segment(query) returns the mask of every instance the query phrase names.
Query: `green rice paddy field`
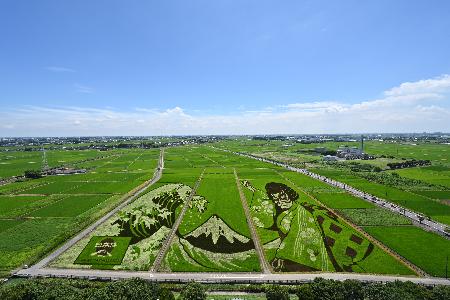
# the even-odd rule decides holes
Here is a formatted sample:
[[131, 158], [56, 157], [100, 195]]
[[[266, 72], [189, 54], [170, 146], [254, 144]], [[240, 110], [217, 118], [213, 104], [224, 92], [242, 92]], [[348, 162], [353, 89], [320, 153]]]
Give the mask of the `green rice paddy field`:
[[[185, 206], [186, 210], [167, 252], [157, 270], [168, 272], [261, 272], [256, 245], [260, 243], [271, 272], [312, 272], [316, 271], [416, 275], [411, 268], [384, 249], [390, 249], [429, 274], [435, 276], [444, 276], [443, 261], [450, 248], [449, 240], [413, 226], [408, 220], [304, 175], [288, 171], [270, 164], [240, 156], [205, 145], [165, 148], [165, 165], [162, 178], [144, 194], [121, 210], [50, 264], [57, 268], [87, 268], [135, 270], [148, 270], [154, 267], [157, 255]], [[119, 203], [125, 194], [152, 176], [159, 154], [159, 150], [114, 150], [90, 160], [83, 159], [71, 161], [72, 165], [90, 170], [87, 174], [48, 177], [0, 186], [0, 270], [7, 270], [32, 262]], [[359, 188], [363, 186], [382, 197], [388, 195], [392, 201], [422, 211], [443, 222], [450, 221], [448, 206], [428, 195], [363, 181], [351, 173], [338, 172], [330, 168], [316, 168], [321, 172], [345, 180]], [[254, 144], [243, 146], [235, 142], [216, 144], [245, 152], [256, 152], [261, 150]], [[264, 151], [277, 151], [279, 145], [261, 146]], [[248, 204], [250, 219], [248, 223], [241, 201]], [[257, 240], [252, 239], [250, 226], [256, 227]], [[242, 199], [238, 189], [244, 193]], [[433, 157], [440, 157], [437, 151]]]
[[[379, 142], [366, 142], [366, 151], [370, 154], [377, 155], [394, 156], [395, 161], [400, 161], [404, 158], [409, 159], [431, 159], [432, 166], [427, 167], [403, 169], [394, 171], [401, 176], [422, 181], [426, 183], [434, 184], [427, 189], [416, 190], [399, 186], [389, 186], [367, 180], [343, 168], [335, 168], [316, 163], [312, 160], [307, 160], [313, 171], [346, 183], [364, 191], [368, 192], [428, 216], [443, 223], [450, 224], [450, 207], [446, 200], [450, 198], [450, 191], [445, 188], [450, 182], [447, 172], [449, 167], [450, 146], [441, 144], [399, 144]], [[409, 220], [383, 209], [377, 208], [369, 203], [333, 188], [321, 184], [309, 178], [294, 182], [323, 204], [364, 230], [396, 252], [429, 274], [435, 276], [445, 276], [445, 257], [450, 254], [450, 241], [435, 234], [430, 233], [411, 225]], [[276, 153], [281, 161], [292, 161], [296, 151], [318, 147], [326, 147], [336, 150], [340, 143], [302, 144], [294, 144], [290, 147], [283, 147], [284, 142], [274, 141], [255, 141], [237, 140], [230, 142], [223, 142], [218, 145], [220, 148], [266, 156], [265, 153]], [[302, 176], [296, 173], [288, 176]], [[386, 164], [386, 158], [381, 164]], [[426, 254], [434, 252], [432, 256]], [[357, 146], [357, 142], [352, 145]]]
[[[31, 264], [69, 237], [88, 225], [116, 205], [126, 193], [152, 177], [159, 157], [159, 150], [110, 151], [106, 154], [98, 151], [53, 151], [47, 151], [47, 158], [50, 167], [63, 165], [89, 169], [87, 174], [83, 174], [60, 176], [49, 176], [38, 179], [17, 182], [0, 186], [0, 270], [6, 271], [19, 267], [24, 264]], [[36, 166], [40, 166], [42, 159], [42, 152], [0, 152], [0, 161], [8, 163], [8, 168], [4, 163], [0, 169], [0, 175], [5, 177], [22, 174], [24, 170], [30, 169], [28, 162], [36, 160]]]
[[[199, 181], [199, 186], [190, 204], [181, 199], [179, 203], [170, 205], [171, 209], [167, 214], [177, 218], [184, 204], [189, 206], [164, 259], [158, 270], [168, 272], [208, 272], [212, 271], [257, 272], [261, 270], [241, 201], [248, 202], [252, 220], [272, 272], [336, 271], [413, 275], [413, 271], [366, 238], [364, 234], [351, 226], [324, 206], [309, 192], [339, 193], [339, 191], [296, 173], [286, 172], [272, 165], [202, 146], [198, 147], [172, 148], [165, 150], [166, 163], [162, 178], [149, 192], [114, 216], [96, 231], [57, 259], [51, 267], [98, 268], [94, 263], [81, 266], [75, 262], [93, 238], [104, 237], [107, 232], [113, 237], [131, 237], [132, 241], [120, 264], [104, 266], [100, 268], [138, 270], [149, 270], [152, 266], [164, 240], [161, 236], [167, 235], [173, 223], [162, 221], [163, 215], [153, 215], [144, 205], [143, 198], [156, 204], [163, 191], [174, 191], [185, 185], [188, 191]], [[140, 216], [140, 222], [132, 217], [134, 232], [128, 230], [122, 220], [131, 213]], [[296, 194], [292, 197], [281, 200], [287, 202], [278, 207], [274, 195], [286, 192]], [[266, 189], [273, 182], [275, 187], [282, 187], [279, 192]], [[246, 198], [240, 199], [238, 185], [243, 189]], [[359, 207], [348, 199], [343, 199], [352, 207]], [[173, 199], [183, 198], [178, 191]], [[185, 199], [193, 191], [183, 194]], [[122, 224], [118, 232], [117, 224]], [[234, 174], [235, 169], [238, 179]]]

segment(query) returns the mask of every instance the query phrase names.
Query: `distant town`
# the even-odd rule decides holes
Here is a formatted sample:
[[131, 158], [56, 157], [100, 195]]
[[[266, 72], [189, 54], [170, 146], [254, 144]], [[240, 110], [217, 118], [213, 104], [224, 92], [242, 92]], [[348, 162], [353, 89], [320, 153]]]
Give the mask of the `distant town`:
[[[245, 137], [254, 140], [271, 140], [286, 141], [285, 148], [296, 143], [306, 144], [332, 142], [340, 142], [344, 143], [361, 141], [362, 138], [365, 141], [403, 142], [408, 143], [422, 142], [439, 143], [445, 144], [450, 142], [450, 133], [413, 133], [351, 134], [292, 135], [211, 135], [189, 136], [109, 136], [87, 137], [4, 137], [0, 138], [0, 151], [16, 150], [33, 151], [40, 151], [42, 147], [49, 149], [63, 149], [72, 150], [95, 149], [102, 150], [126, 148], [157, 148], [167, 146], [172, 146], [215, 142], [226, 139], [241, 138]], [[359, 149], [343, 147], [337, 157], [355, 157], [362, 158]], [[317, 152], [326, 152], [326, 149], [317, 148]]]

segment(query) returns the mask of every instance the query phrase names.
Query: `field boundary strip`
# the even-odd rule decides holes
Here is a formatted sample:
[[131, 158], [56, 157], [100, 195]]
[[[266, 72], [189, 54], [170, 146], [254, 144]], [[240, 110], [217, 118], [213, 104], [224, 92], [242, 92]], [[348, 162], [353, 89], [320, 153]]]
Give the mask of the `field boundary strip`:
[[196, 194], [198, 188], [203, 178], [206, 168], [205, 168], [200, 175], [186, 200], [182, 209], [168, 236], [162, 245], [151, 268], [150, 267], [150, 272], [155, 272], [159, 269], [163, 259], [167, 253], [170, 246], [178, 228], [181, 223], [186, 212], [192, 199]]
[[28, 219], [40, 218], [38, 217], [31, 216], [32, 213], [44, 208], [48, 207], [57, 203], [64, 200], [65, 199], [70, 197], [71, 195], [64, 194], [60, 194], [58, 198], [55, 199], [55, 201], [50, 202], [45, 205], [36, 207], [33, 209], [29, 211], [25, 212], [21, 215], [16, 218], [19, 219], [26, 219], [28, 216]]
[[16, 275], [29, 274], [33, 276], [33, 274], [38, 274], [51, 262], [64, 252], [74, 245], [83, 238], [85, 237], [116, 213], [137, 198], [161, 178], [164, 167], [164, 148], [161, 148], [157, 167], [154, 172], [153, 177], [149, 180], [134, 188], [122, 197], [123, 202], [110, 211], [95, 222], [80, 232], [68, 241], [34, 265], [27, 269], [21, 269], [13, 273]]
[[250, 213], [246, 198], [242, 190], [242, 187], [238, 176], [235, 168], [233, 168], [235, 178], [240, 197], [244, 211], [247, 221], [248, 226], [254, 243], [256, 252], [257, 252], [260, 264], [261, 270], [265, 273], [271, 273], [271, 269], [266, 260], [264, 251], [261, 246], [261, 244], [254, 225], [253, 220]]
[[283, 175], [277, 171], [278, 175], [298, 189], [301, 192], [307, 196], [313, 199], [319, 203], [324, 207], [333, 213], [341, 217], [344, 222], [356, 231], [364, 236], [383, 250], [395, 259], [400, 262], [418, 275], [425, 277], [430, 277], [427, 273], [406, 259], [366, 232], [360, 227], [350, 221], [339, 213], [334, 210], [326, 205], [318, 199], [312, 195], [305, 191], [291, 180]]
[[216, 164], [216, 165], [221, 167], [222, 168], [226, 168], [225, 166], [212, 159], [208, 156], [203, 154], [201, 154], [202, 157]]

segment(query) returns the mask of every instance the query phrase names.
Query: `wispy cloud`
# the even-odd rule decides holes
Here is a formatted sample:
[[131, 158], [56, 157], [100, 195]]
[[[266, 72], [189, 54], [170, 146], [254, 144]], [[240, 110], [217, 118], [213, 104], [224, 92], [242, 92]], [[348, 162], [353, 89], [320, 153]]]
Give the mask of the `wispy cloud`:
[[59, 66], [49, 66], [44, 68], [45, 70], [58, 73], [62, 73], [67, 72], [72, 73], [77, 72], [73, 69]]
[[0, 127], [0, 135], [6, 136], [61, 135], [160, 135], [183, 134], [217, 134], [324, 133], [395, 132], [450, 131], [450, 76], [446, 75], [434, 78], [401, 84], [382, 93], [383, 97], [351, 104], [340, 101], [315, 101], [299, 103], [290, 103], [252, 111], [241, 111], [232, 115], [217, 114], [211, 115], [204, 114], [196, 115], [188, 113], [181, 106], [163, 110], [154, 108], [137, 108], [127, 111], [120, 111], [111, 108], [57, 107], [26, 106], [7, 111], [0, 112], [0, 118], [4, 125]]
[[75, 82], [74, 87], [75, 87], [77, 92], [82, 93], [92, 94], [95, 91], [94, 88], [84, 85], [83, 85], [76, 83]]

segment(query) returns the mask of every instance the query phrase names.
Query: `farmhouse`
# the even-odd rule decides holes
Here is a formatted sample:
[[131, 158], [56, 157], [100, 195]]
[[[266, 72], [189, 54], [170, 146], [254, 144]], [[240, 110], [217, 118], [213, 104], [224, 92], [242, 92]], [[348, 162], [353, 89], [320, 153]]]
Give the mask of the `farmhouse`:
[[78, 169], [66, 168], [62, 167], [64, 168], [58, 168], [52, 169], [47, 172], [47, 175], [66, 175], [79, 174], [83, 174], [87, 172], [87, 170], [85, 169]]
[[364, 152], [360, 149], [356, 147], [340, 146], [336, 152], [337, 157], [348, 159], [359, 159], [364, 158]]

